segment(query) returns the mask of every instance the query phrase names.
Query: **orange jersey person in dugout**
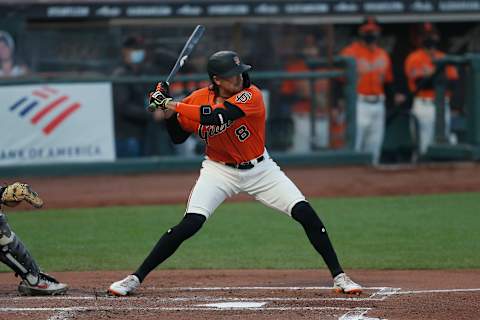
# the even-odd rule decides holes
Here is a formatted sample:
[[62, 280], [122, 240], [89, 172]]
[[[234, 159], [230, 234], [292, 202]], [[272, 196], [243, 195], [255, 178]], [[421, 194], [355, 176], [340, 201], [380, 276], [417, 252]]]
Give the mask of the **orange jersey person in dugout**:
[[359, 40], [354, 42], [341, 51], [341, 55], [354, 58], [356, 62], [358, 78], [357, 87], [358, 97], [357, 95], [356, 122], [356, 138], [355, 147], [356, 151], [368, 152], [373, 155], [373, 164], [379, 163], [381, 148], [383, 142], [385, 127], [385, 92], [384, 88], [385, 84], [393, 82], [393, 72], [390, 58], [387, 52], [378, 46], [377, 43], [381, 30], [378, 24], [374, 20], [370, 20], [359, 28]]
[[[439, 32], [429, 23], [425, 23], [422, 28], [421, 41], [421, 47], [417, 49], [408, 55], [405, 62], [405, 73], [407, 77], [410, 91], [416, 93], [413, 103], [412, 113], [417, 119], [419, 126], [419, 150], [421, 154], [426, 153], [428, 146], [434, 141], [435, 125], [436, 107], [434, 103], [435, 94], [433, 84], [433, 78], [436, 68], [434, 61], [445, 57], [445, 53], [437, 49], [440, 39]], [[448, 98], [452, 92], [446, 91], [447, 98], [445, 102], [445, 135], [450, 136], [450, 107]], [[445, 67], [445, 76], [450, 82], [458, 80], [458, 74], [455, 67], [450, 65]]]
[[240, 62], [238, 55], [231, 51], [220, 51], [210, 57], [207, 66], [212, 85], [194, 92], [181, 102], [176, 102], [168, 95], [168, 86], [162, 82], [152, 96], [151, 103], [158, 108], [167, 112], [167, 125], [173, 143], [183, 143], [192, 132], [198, 133], [206, 142], [206, 158], [202, 163], [200, 174], [190, 194], [184, 216], [180, 223], [166, 232], [160, 239], [136, 272], [119, 281], [113, 283], [108, 290], [111, 294], [122, 296], [127, 295], [136, 290], [151, 271], [175, 252], [183, 241], [191, 237], [200, 230], [204, 223], [224, 200], [241, 192], [248, 193], [264, 204], [286, 214], [302, 225], [309, 240], [324, 260], [331, 273], [336, 291], [347, 293], [360, 293], [363, 289], [346, 275], [340, 265], [323, 223], [297, 187], [271, 158], [265, 147], [265, 108], [261, 91], [255, 86], [251, 84], [247, 72], [251, 67]]
[[[294, 129], [292, 140], [292, 145], [290, 151], [297, 153], [303, 153], [311, 151], [312, 148], [324, 147], [328, 147], [329, 131], [332, 127], [329, 125], [327, 112], [328, 106], [328, 92], [330, 89], [328, 79], [315, 79], [312, 88], [309, 80], [287, 80], [282, 83], [281, 90], [282, 96], [286, 98], [283, 102], [291, 104], [291, 117], [293, 121]], [[315, 36], [311, 34], [307, 34], [302, 40], [303, 46], [297, 56], [286, 63], [285, 70], [289, 72], [300, 72], [313, 71], [307, 65], [306, 61], [312, 59], [319, 59], [320, 55]], [[310, 113], [312, 106], [312, 99], [315, 98], [318, 103], [313, 121], [310, 117]], [[311, 129], [312, 124], [315, 128], [315, 136], [312, 136]], [[319, 68], [315, 68], [316, 72], [324, 70]]]
[[393, 82], [393, 74], [391, 60], [387, 52], [376, 44], [381, 30], [379, 26], [374, 21], [370, 21], [359, 28], [360, 40], [352, 43], [341, 51], [341, 55], [354, 58], [356, 62], [358, 75], [357, 91], [360, 95], [371, 96], [377, 96], [384, 95], [384, 84]]

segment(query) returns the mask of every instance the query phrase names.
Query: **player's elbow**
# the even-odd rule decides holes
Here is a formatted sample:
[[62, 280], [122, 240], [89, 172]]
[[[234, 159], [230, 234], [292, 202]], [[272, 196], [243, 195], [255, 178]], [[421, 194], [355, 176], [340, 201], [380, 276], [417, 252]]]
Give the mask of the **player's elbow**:
[[225, 108], [219, 108], [213, 109], [211, 106], [207, 105], [201, 107], [200, 123], [204, 125], [211, 125], [220, 126], [244, 116], [246, 115], [239, 107], [233, 104], [226, 101], [224, 104]]
[[191, 135], [184, 133], [186, 134], [178, 135], [170, 135], [170, 136], [172, 143], [177, 145], [180, 144], [184, 143], [188, 138]]

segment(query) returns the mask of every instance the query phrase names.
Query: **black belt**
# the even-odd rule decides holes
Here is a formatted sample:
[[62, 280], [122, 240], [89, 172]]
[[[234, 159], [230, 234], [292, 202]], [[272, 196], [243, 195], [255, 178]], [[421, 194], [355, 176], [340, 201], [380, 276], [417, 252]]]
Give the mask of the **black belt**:
[[262, 155], [254, 160], [252, 164], [252, 161], [244, 162], [239, 164], [231, 163], [225, 163], [225, 165], [231, 167], [242, 170], [249, 169], [253, 168], [254, 166], [264, 160], [264, 156]]

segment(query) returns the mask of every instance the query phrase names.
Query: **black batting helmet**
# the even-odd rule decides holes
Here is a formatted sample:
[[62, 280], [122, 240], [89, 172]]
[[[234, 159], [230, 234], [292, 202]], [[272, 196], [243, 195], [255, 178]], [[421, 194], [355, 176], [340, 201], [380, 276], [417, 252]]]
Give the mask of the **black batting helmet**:
[[241, 63], [240, 59], [237, 53], [232, 51], [219, 51], [210, 56], [208, 60], [207, 67], [207, 71], [211, 79], [215, 74], [223, 78], [228, 78], [236, 75], [241, 74], [251, 69], [252, 66]]

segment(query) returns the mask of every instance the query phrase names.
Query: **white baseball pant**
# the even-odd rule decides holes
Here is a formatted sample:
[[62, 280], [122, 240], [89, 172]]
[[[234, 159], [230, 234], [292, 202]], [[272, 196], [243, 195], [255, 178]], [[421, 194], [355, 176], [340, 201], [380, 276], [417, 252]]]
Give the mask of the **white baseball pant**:
[[233, 168], [207, 158], [202, 162], [202, 166], [199, 177], [195, 185], [192, 190], [187, 204], [186, 213], [195, 213], [204, 215], [207, 218], [212, 215], [215, 209], [226, 199], [241, 192], [247, 193], [255, 197], [255, 199], [270, 207], [290, 215], [292, 209], [296, 203], [306, 200], [304, 196], [296, 186], [284, 173], [280, 168], [269, 156], [265, 149], [264, 156], [264, 160], [258, 163], [252, 169], [239, 169]]
[[327, 148], [329, 143], [329, 119], [325, 116], [316, 116], [314, 120], [315, 130], [315, 141], [311, 134], [311, 121], [309, 113], [299, 112], [293, 112], [292, 116], [294, 127], [293, 140], [293, 144], [290, 150], [295, 153], [306, 153], [312, 151], [312, 142], [315, 147]]
[[373, 164], [378, 164], [379, 162], [384, 136], [385, 128], [385, 107], [384, 96], [380, 96], [377, 102], [367, 102], [367, 96], [359, 95], [357, 100], [356, 117], [356, 137], [355, 150], [359, 152], [368, 152], [372, 154]]
[[[428, 99], [424, 98], [416, 97], [413, 103], [412, 113], [416, 118], [418, 122], [418, 126], [419, 148], [420, 154], [426, 153], [429, 146], [434, 142], [435, 134], [435, 126], [436, 108], [433, 99]], [[445, 131], [448, 138], [450, 131], [450, 108], [448, 100], [445, 103]]]

